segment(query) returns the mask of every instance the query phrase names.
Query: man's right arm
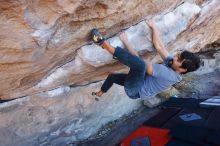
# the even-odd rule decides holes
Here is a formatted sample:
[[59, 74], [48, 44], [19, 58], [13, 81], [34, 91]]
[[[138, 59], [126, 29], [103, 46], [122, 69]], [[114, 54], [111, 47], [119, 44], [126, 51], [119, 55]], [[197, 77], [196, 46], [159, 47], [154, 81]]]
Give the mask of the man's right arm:
[[164, 60], [168, 57], [169, 53], [165, 48], [165, 47], [160, 37], [159, 32], [155, 23], [153, 20], [149, 20], [151, 21], [146, 21], [146, 22], [151, 29], [152, 31], [152, 38], [154, 46], [159, 54], [162, 58]]

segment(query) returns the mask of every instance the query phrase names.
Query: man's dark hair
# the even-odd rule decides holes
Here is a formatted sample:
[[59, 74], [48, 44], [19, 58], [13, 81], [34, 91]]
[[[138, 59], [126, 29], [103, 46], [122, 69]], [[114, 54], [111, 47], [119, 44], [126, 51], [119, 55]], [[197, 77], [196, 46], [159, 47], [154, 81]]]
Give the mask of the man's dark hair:
[[200, 66], [201, 61], [199, 57], [195, 54], [191, 52], [187, 51], [183, 51], [180, 55], [181, 60], [184, 60], [181, 66], [182, 68], [187, 69], [187, 71], [181, 74], [184, 74], [188, 72], [192, 72], [198, 69]]

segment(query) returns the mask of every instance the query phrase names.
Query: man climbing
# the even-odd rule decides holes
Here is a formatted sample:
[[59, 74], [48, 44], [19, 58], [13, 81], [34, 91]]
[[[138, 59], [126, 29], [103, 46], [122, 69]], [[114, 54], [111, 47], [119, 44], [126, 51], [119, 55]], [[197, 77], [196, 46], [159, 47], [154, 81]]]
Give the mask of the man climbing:
[[178, 53], [174, 56], [170, 56], [168, 52], [165, 48], [160, 38], [158, 30], [153, 20], [146, 22], [152, 31], [152, 38], [154, 46], [158, 53], [163, 59], [163, 64], [153, 64], [150, 62], [146, 63], [141, 59], [136, 51], [132, 47], [129, 43], [127, 37], [125, 33], [121, 33], [119, 36], [120, 39], [128, 50], [128, 51], [119, 47], [114, 48], [104, 40], [106, 39], [101, 35], [97, 29], [93, 29], [91, 32], [93, 42], [98, 45], [105, 49], [110, 53], [118, 60], [123, 64], [124, 64], [130, 68], [129, 74], [122, 73], [110, 74], [104, 82], [99, 92], [93, 92], [93, 96], [94, 95], [101, 97], [104, 93], [108, 91], [114, 83], [124, 86], [125, 91], [128, 96], [133, 99], [139, 98], [146, 99], [152, 97], [161, 92], [167, 89], [174, 84], [182, 80], [181, 74], [186, 74], [187, 72], [191, 72], [197, 70], [200, 65], [200, 58], [194, 54], [188, 51], [185, 51]]

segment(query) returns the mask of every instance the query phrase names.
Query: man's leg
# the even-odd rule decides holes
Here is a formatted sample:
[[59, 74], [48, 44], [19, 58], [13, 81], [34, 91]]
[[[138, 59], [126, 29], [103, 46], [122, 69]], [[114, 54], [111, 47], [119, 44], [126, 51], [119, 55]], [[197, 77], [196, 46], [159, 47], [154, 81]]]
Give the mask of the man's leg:
[[[122, 63], [128, 66], [130, 69], [129, 73], [128, 73], [124, 84], [127, 95], [131, 98], [137, 98], [139, 97], [138, 93], [143, 83], [146, 72], [146, 65], [144, 61], [140, 58], [137, 56], [133, 55], [125, 50], [126, 49], [118, 48], [120, 47], [115, 48], [109, 45], [108, 43], [104, 42], [101, 46], [105, 49], [112, 53], [114, 57], [115, 57]], [[101, 89], [97, 94], [98, 96], [102, 96], [103, 92], [104, 93]], [[107, 82], [108, 85], [111, 82]]]
[[109, 43], [105, 42], [103, 42], [100, 46], [104, 49], [105, 49], [110, 53], [113, 55], [114, 55], [116, 48], [112, 47]]
[[117, 84], [123, 86], [124, 86], [124, 83], [127, 76], [127, 74], [121, 74], [117, 73], [119, 74], [112, 74], [108, 75], [107, 79], [105, 80], [102, 86], [100, 91], [96, 92], [95, 91], [95, 95], [100, 96], [102, 96], [102, 94], [107, 92], [112, 86], [115, 82]]
[[114, 83], [118, 84], [119, 85], [124, 86], [124, 83], [127, 76], [127, 74], [111, 74], [109, 75], [108, 75], [107, 79], [106, 79], [101, 88], [101, 89], [103, 92], [107, 92], [111, 87], [113, 84]]
[[143, 82], [145, 76], [146, 68], [145, 62], [140, 58], [137, 56], [132, 54], [124, 49], [123, 49], [119, 47], [115, 48], [110, 45], [109, 43], [105, 42], [104, 38], [102, 36], [98, 31], [99, 30], [95, 30], [95, 34], [92, 29], [91, 35], [92, 34], [93, 41], [98, 45], [105, 49], [115, 57], [122, 63], [127, 66], [130, 67], [130, 71], [128, 75], [128, 77], [125, 82], [125, 89], [127, 89], [127, 91], [132, 90], [129, 94], [126, 92], [130, 97], [137, 93], [141, 86]]
[[100, 46], [104, 49], [105, 49], [110, 53], [122, 63], [126, 65], [132, 69], [136, 69], [138, 70], [144, 66], [145, 66], [145, 62], [140, 58], [137, 56], [132, 54], [124, 49], [123, 49], [119, 47], [115, 48], [105, 41], [105, 39], [102, 35], [98, 30], [99, 29], [92, 29], [91, 32], [91, 36], [94, 43]]

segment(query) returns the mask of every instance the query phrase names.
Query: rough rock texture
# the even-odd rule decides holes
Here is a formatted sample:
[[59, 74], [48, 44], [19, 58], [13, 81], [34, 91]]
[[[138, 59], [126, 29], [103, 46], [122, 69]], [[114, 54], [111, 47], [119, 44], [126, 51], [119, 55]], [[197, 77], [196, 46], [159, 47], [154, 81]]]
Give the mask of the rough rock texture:
[[123, 114], [133, 112], [131, 111], [141, 106], [141, 100], [133, 100], [126, 97], [122, 87], [118, 86], [114, 86], [98, 103], [90, 94], [93, 90], [100, 86], [102, 82], [92, 84], [86, 87], [76, 87], [78, 88], [63, 87], [47, 92], [35, 95], [30, 97], [28, 96], [21, 99], [11, 101], [11, 102], [0, 104], [0, 111], [1, 115], [0, 122], [0, 137], [1, 145], [15, 145], [19, 146], [30, 145], [51, 145], [56, 146], [65, 145], [71, 142], [80, 141], [89, 137], [98, 131], [101, 126], [113, 120], [119, 119]]
[[[33, 1], [27, 0], [20, 0], [12, 1], [2, 0], [0, 6], [0, 40], [1, 46], [0, 51], [0, 68], [1, 72], [0, 81], [0, 97], [3, 99], [15, 98], [20, 96], [29, 95], [35, 91], [35, 93], [44, 90], [49, 90], [49, 88], [29, 90], [44, 78], [51, 74], [55, 70], [59, 67], [73, 60], [75, 60], [78, 66], [74, 68], [74, 72], [64, 80], [54, 85], [54, 87], [63, 84], [69, 84], [77, 82], [74, 75], [79, 73], [84, 74], [83, 79], [89, 75], [80, 70], [80, 63], [87, 65], [87, 62], [81, 62], [82, 58], [76, 57], [77, 51], [79, 47], [86, 44], [88, 33], [93, 27], [97, 27], [111, 35], [116, 33], [123, 28], [124, 28], [136, 23], [146, 16], [150, 16], [154, 14], [162, 12], [171, 6], [175, 6], [180, 0], [172, 0], [168, 2], [162, 2], [158, 0], [150, 2], [146, 0], [129, 1], [125, 0], [116, 0], [98, 1], [94, 0], [90, 1], [82, 0], [78, 1], [70, 0], [59, 0], [55, 1], [45, 0], [37, 0]], [[87, 70], [92, 71], [96, 70], [92, 66], [88, 65]]]
[[155, 53], [152, 44], [149, 29], [143, 20], [145, 18], [153, 18], [161, 32], [162, 38], [168, 50], [172, 53], [178, 50], [185, 49], [197, 52], [203, 57], [204, 65], [197, 72], [184, 76], [184, 81], [174, 86], [181, 96], [204, 98], [219, 95], [220, 83], [220, 57], [219, 53], [220, 39], [220, 0], [175, 0], [165, 1], [155, 0], [151, 1], [145, 0], [110, 0], [101, 1], [93, 0], [88, 1], [84, 0], [59, 0], [55, 1], [45, 0], [38, 0], [34, 1], [26, 0], [16, 0], [12, 1], [2, 0], [0, 6], [0, 99], [17, 99], [0, 105], [0, 137], [1, 145], [7, 146], [12, 145], [62, 145], [83, 140], [88, 138], [95, 133], [100, 127], [108, 122], [119, 118], [135, 109], [139, 108], [141, 104], [141, 100], [130, 100], [125, 94], [122, 87], [116, 85], [97, 103], [91, 95], [91, 91], [98, 90], [102, 82], [98, 82], [104, 79], [110, 72], [126, 72], [129, 70], [111, 57], [108, 52], [93, 44], [88, 39], [88, 33], [93, 27], [97, 27], [109, 37], [108, 41], [114, 46], [123, 46], [118, 37], [113, 35], [124, 29], [131, 43], [147, 62], [149, 60], [156, 61], [160, 59]]

